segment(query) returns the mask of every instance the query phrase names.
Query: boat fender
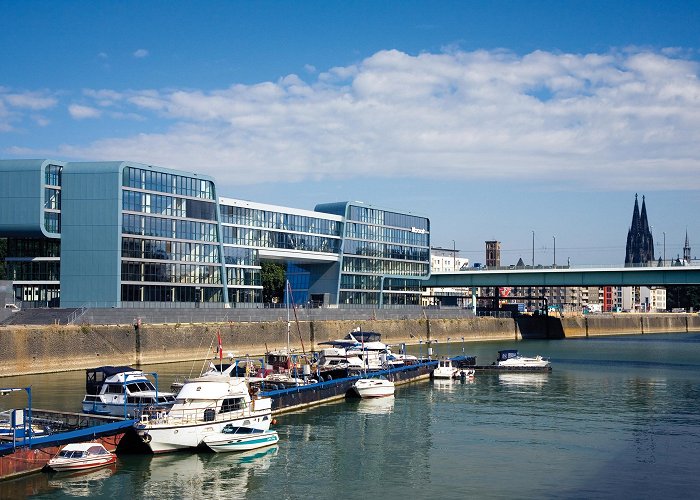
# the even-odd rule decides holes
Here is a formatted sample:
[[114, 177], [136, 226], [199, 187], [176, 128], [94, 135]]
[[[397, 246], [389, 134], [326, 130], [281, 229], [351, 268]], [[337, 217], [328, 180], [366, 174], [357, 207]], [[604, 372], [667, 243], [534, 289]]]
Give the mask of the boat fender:
[[277, 425], [277, 421], [274, 417], [271, 421], [272, 426], [273, 425]]
[[143, 442], [147, 444], [151, 442], [152, 438], [150, 435], [151, 434], [144, 434], [142, 437]]

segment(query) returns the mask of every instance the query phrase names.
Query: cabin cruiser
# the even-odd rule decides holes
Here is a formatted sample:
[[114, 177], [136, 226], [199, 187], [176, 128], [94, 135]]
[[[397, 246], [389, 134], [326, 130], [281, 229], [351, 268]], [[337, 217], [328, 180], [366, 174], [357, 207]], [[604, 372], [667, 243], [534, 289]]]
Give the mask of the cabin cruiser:
[[450, 379], [454, 378], [458, 370], [457, 366], [453, 364], [452, 360], [448, 358], [438, 359], [438, 365], [433, 372], [433, 378], [438, 379]]
[[210, 374], [186, 380], [177, 396], [174, 405], [168, 410], [145, 411], [134, 426], [139, 436], [153, 453], [159, 453], [196, 448], [204, 445], [203, 439], [210, 434], [220, 433], [227, 424], [261, 430], [268, 430], [271, 422], [271, 399], [266, 397], [257, 397], [247, 378], [231, 376], [232, 366], [220, 374]]
[[142, 371], [126, 366], [104, 366], [86, 370], [86, 394], [82, 402], [82, 409], [83, 413], [127, 417], [132, 417], [145, 407], [154, 406], [167, 409], [175, 402], [175, 394], [171, 392], [160, 392]]
[[345, 338], [326, 342], [320, 342], [319, 345], [327, 345], [332, 347], [321, 349], [318, 365], [320, 370], [332, 368], [346, 368], [350, 370], [379, 370], [397, 367], [418, 361], [415, 356], [392, 352], [389, 346], [381, 342], [381, 333], [357, 330], [349, 333]]
[[521, 356], [517, 350], [513, 349], [505, 350], [498, 351], [498, 357], [496, 363], [497, 366], [502, 367], [507, 367], [526, 368], [530, 367], [535, 368], [546, 368], [551, 366], [550, 360], [539, 355], [532, 357]]
[[354, 383], [352, 387], [353, 391], [361, 398], [373, 398], [393, 396], [395, 391], [395, 383], [384, 378], [361, 378]]

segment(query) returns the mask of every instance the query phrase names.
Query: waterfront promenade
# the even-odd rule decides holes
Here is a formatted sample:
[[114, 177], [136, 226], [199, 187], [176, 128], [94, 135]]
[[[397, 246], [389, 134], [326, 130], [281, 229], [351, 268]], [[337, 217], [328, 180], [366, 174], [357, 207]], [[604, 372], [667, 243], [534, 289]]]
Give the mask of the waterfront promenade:
[[[201, 322], [184, 322], [187, 314], [200, 314], [183, 310], [170, 310], [171, 322], [152, 322], [163, 311], [151, 310], [121, 311], [123, 323], [108, 324], [88, 322], [97, 318], [96, 313], [82, 316], [78, 325], [12, 325], [0, 327], [0, 376], [77, 370], [104, 365], [145, 365], [203, 359], [211, 356], [212, 344], [218, 331], [222, 338], [225, 354], [231, 353], [236, 356], [259, 355], [267, 350], [286, 347], [288, 330], [285, 310], [258, 311], [259, 315], [245, 310], [240, 313], [251, 315], [247, 319], [224, 316]], [[696, 314], [604, 314], [566, 317], [524, 316], [516, 317], [476, 317], [460, 310], [426, 310], [416, 309], [386, 312], [375, 310], [350, 311], [337, 310], [333, 312], [308, 310], [298, 313], [298, 323], [292, 319], [289, 331], [289, 345], [298, 352], [316, 350], [320, 342], [343, 337], [356, 327], [379, 332], [386, 343], [411, 345], [498, 340], [520, 340], [580, 338], [619, 334], [640, 334], [674, 332], [700, 332], [700, 317]], [[337, 319], [315, 319], [311, 314], [339, 314]]]

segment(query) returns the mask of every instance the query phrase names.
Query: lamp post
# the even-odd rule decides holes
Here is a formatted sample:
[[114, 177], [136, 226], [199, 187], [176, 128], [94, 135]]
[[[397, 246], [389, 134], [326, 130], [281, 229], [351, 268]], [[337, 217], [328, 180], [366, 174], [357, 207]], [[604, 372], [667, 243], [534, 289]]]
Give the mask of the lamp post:
[[453, 272], [456, 272], [456, 244], [454, 239], [452, 240], [453, 244]]
[[665, 267], [666, 256], [665, 251], [665, 232], [663, 232], [663, 259], [662, 266]]
[[450, 355], [450, 342], [451, 338], [449, 336], [447, 339], [447, 356], [449, 359]]
[[535, 263], [534, 254], [535, 231], [533, 229], [532, 232], [532, 267], [534, 268]]
[[557, 236], [553, 235], [553, 268], [556, 268], [556, 237]]
[[464, 337], [461, 337], [462, 343], [462, 351], [463, 355], [465, 354], [464, 341]]

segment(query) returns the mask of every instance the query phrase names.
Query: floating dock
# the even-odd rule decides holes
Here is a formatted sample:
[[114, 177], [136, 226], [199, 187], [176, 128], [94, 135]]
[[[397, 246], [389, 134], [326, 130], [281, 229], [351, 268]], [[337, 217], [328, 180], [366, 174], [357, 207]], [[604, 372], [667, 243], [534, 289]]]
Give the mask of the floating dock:
[[428, 379], [437, 365], [438, 361], [423, 361], [421, 362], [384, 370], [370, 372], [342, 378], [276, 390], [262, 391], [259, 395], [272, 398], [272, 411], [273, 415], [289, 412], [344, 398], [358, 379], [372, 377], [384, 377], [398, 385], [414, 382], [423, 379]]
[[19, 438], [15, 439], [7, 438], [0, 441], [0, 480], [9, 479], [41, 470], [46, 464], [65, 444], [78, 442], [93, 441], [100, 442], [110, 451], [115, 451], [118, 443], [124, 434], [132, 428], [135, 420], [125, 420], [115, 417], [100, 416], [48, 410], [32, 409], [32, 426], [40, 426], [46, 429], [46, 434], [25, 439]]

